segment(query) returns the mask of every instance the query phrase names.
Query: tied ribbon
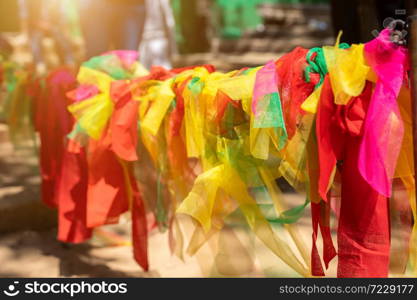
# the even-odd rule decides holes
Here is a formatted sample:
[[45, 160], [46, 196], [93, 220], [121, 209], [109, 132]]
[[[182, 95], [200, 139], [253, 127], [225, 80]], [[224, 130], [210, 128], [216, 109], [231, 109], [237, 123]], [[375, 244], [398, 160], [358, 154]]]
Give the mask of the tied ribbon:
[[337, 105], [346, 105], [351, 99], [353, 97], [359, 96], [363, 91], [370, 68], [366, 63], [364, 57], [364, 44], [353, 45], [347, 49], [340, 47], [341, 32], [340, 32], [334, 47], [324, 46], [323, 50], [335, 99], [334, 100]]
[[[307, 83], [311, 83], [311, 73], [319, 74], [320, 78], [319, 82], [315, 85], [315, 89], [313, 93], [302, 103], [301, 107], [304, 111], [315, 114], [317, 112], [317, 108], [322, 90], [322, 86], [324, 82], [325, 78], [328, 73], [328, 68], [326, 62], [324, 48], [317, 47], [310, 50], [307, 54], [306, 58], [308, 65], [305, 69], [305, 79]], [[339, 49], [347, 49], [351, 46], [345, 43], [343, 43], [339, 45]]]
[[[308, 63], [308, 65], [305, 69], [305, 78], [307, 83], [311, 83], [310, 73], [317, 73], [320, 75], [320, 79], [318, 83], [316, 84], [316, 88], [317, 88], [322, 85], [323, 81], [324, 83], [324, 78], [328, 71], [323, 51], [323, 49], [319, 47], [315, 47], [317, 48], [312, 48], [307, 54], [306, 59]], [[313, 57], [314, 55], [314, 59], [313, 61]]]
[[93, 139], [98, 140], [102, 135], [104, 129], [107, 125], [110, 118], [113, 112], [114, 104], [110, 96], [110, 90], [113, 79], [106, 74], [86, 67], [81, 67], [77, 79], [81, 84], [98, 86], [99, 93], [90, 98], [71, 104], [68, 109], [78, 121], [78, 125]]

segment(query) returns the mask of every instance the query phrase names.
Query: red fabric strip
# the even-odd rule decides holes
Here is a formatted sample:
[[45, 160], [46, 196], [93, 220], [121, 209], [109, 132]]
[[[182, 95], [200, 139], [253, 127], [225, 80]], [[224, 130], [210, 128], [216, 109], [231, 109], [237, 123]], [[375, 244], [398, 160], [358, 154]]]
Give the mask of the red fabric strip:
[[388, 200], [387, 198], [377, 193], [361, 176], [358, 167], [358, 163], [359, 151], [361, 139], [356, 137], [352, 137], [347, 140], [346, 147], [346, 152], [341, 173], [342, 181], [342, 198], [338, 231], [338, 253], [339, 257], [338, 272], [338, 277], [388, 277], [390, 245], [390, 234]]

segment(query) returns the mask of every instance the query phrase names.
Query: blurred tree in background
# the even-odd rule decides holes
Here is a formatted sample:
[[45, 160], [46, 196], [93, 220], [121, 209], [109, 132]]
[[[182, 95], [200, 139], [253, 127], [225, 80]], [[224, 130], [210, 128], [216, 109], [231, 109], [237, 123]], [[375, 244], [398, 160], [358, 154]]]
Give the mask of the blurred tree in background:
[[210, 44], [208, 36], [208, 22], [207, 13], [205, 10], [206, 1], [186, 0], [172, 0], [172, 7], [173, 7], [176, 24], [177, 41], [179, 52], [183, 54], [205, 52], [210, 49]]

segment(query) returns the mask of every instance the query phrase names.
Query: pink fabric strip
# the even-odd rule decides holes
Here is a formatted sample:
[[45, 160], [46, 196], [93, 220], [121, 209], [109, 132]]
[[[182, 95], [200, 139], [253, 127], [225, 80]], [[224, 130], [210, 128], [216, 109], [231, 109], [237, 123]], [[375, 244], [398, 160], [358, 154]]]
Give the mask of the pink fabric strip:
[[365, 45], [365, 56], [368, 64], [374, 71], [378, 78], [376, 84], [374, 92], [372, 96], [365, 123], [363, 140], [360, 149], [358, 166], [362, 177], [380, 194], [390, 198], [392, 181], [401, 146], [404, 130], [403, 124], [397, 103], [397, 98], [402, 85], [406, 67], [407, 50], [403, 47], [397, 46], [390, 41], [390, 32], [387, 28], [375, 39]]
[[275, 93], [278, 93], [278, 88], [276, 82], [277, 82], [275, 65], [274, 61], [269, 61], [266, 65], [257, 72], [253, 95], [252, 107], [252, 111], [255, 116], [258, 116], [263, 111], [257, 111], [258, 103], [264, 96]]

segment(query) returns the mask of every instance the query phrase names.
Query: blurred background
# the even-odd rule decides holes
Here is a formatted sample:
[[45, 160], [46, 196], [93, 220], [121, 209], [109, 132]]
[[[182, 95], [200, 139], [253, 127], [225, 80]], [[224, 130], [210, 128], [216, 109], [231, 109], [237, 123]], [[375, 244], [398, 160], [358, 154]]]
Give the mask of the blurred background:
[[[377, 31], [383, 28], [384, 19], [388, 17], [405, 19], [407, 14], [414, 5], [414, 1], [349, 0], [129, 0], [0, 0], [0, 54], [3, 59], [23, 65], [41, 75], [56, 67], [63, 65], [76, 70], [83, 61], [112, 49], [140, 50], [140, 61], [148, 68], [156, 64], [167, 68], [203, 64], [212, 64], [221, 71], [257, 66], [278, 58], [298, 46], [308, 48], [333, 44], [338, 31], [343, 30], [342, 42], [355, 43], [369, 41]], [[201, 270], [197, 260], [190, 260], [184, 263], [170, 256], [166, 235], [151, 233], [150, 245], [152, 272], [143, 274], [131, 257], [129, 247], [107, 247], [106, 237], [96, 238], [89, 244], [79, 245], [62, 245], [55, 240], [56, 212], [48, 209], [40, 201], [39, 178], [36, 154], [31, 147], [14, 147], [10, 141], [7, 126], [0, 123], [0, 277], [111, 276], [115, 277], [130, 276], [202, 276]], [[296, 276], [288, 268], [274, 258], [269, 261], [277, 271], [271, 274], [275, 276]], [[310, 242], [311, 236], [310, 218], [308, 214], [300, 222], [305, 240]], [[119, 237], [129, 237], [125, 223], [110, 229]], [[287, 192], [287, 201], [293, 205], [304, 201], [303, 197]]]
[[354, 0], [350, 1], [338, 0], [147, 0], [1, 0], [0, 5], [0, 29], [2, 41], [1, 46], [3, 52], [11, 53], [11, 59], [27, 64], [31, 63], [40, 64], [38, 70], [62, 63], [76, 65], [85, 59], [111, 49], [120, 48], [141, 51], [141, 60], [147, 67], [151, 65], [178, 66], [209, 62], [214, 64], [221, 69], [229, 69], [263, 64], [270, 59], [276, 59], [281, 53], [288, 52], [296, 46], [308, 48], [332, 43], [339, 30], [344, 30], [343, 41], [350, 43], [357, 42], [364, 42], [372, 38], [372, 31], [381, 29], [384, 19], [388, 17], [404, 18], [407, 9], [414, 1], [398, 0], [379, 1], [375, 0]]

